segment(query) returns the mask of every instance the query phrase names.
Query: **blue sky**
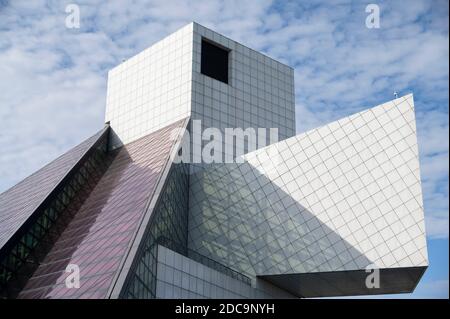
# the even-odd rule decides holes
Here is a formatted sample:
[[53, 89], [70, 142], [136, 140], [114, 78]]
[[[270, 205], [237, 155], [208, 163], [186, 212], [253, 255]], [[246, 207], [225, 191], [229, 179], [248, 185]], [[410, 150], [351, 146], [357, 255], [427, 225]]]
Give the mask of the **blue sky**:
[[[448, 298], [448, 238], [449, 222], [448, 198], [449, 138], [448, 112], [449, 98], [448, 1], [304, 1], [220, 1], [210, 0], [189, 2], [164, 0], [150, 1], [18, 1], [0, 0], [0, 150], [0, 192], [5, 190], [101, 128], [104, 120], [107, 70], [186, 24], [195, 21], [290, 65], [295, 68], [297, 131], [301, 132], [392, 99], [394, 90], [401, 95], [412, 92], [415, 98], [430, 266], [414, 294], [399, 297], [425, 297]], [[65, 24], [67, 3], [77, 3], [81, 11], [80, 29], [66, 29]], [[367, 14], [364, 9], [368, 3], [377, 3], [381, 10], [380, 29], [368, 29], [365, 25]]]

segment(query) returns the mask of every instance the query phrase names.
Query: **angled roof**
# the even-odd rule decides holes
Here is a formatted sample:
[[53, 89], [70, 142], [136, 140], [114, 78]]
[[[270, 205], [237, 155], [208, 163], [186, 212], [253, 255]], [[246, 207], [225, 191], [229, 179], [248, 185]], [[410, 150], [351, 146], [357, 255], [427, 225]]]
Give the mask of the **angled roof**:
[[30, 217], [75, 165], [86, 153], [108, 130], [108, 125], [97, 133], [59, 157], [6, 191], [0, 194], [0, 249], [4, 246], [19, 229]]
[[[162, 173], [169, 162], [171, 152], [174, 147], [173, 130], [184, 126], [187, 121], [181, 120], [111, 152], [112, 162], [104, 174], [38, 267], [21, 292], [18, 298], [107, 298], [108, 289], [114, 282], [115, 275], [120, 269], [134, 239], [138, 228], [142, 221], [149, 201], [153, 196], [154, 192], [161, 180]], [[64, 271], [69, 264], [76, 264], [80, 270], [80, 289], [71, 289], [66, 287], [65, 283], [68, 273]]]

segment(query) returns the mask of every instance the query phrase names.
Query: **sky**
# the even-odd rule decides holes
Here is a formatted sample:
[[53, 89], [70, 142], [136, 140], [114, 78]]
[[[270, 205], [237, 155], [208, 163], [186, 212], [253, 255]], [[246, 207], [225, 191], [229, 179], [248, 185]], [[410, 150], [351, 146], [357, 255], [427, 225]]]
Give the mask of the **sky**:
[[[448, 206], [449, 134], [448, 112], [449, 102], [449, 6], [448, 0], [374, 1], [335, 1], [207, 0], [185, 1], [160, 0], [150, 1], [90, 1], [0, 0], [0, 193], [91, 135], [103, 126], [106, 95], [107, 71], [116, 65], [192, 21], [199, 23], [295, 68], [296, 116], [297, 132], [301, 132], [393, 99], [395, 91], [400, 96], [413, 92], [415, 104], [430, 266], [413, 294], [393, 296], [405, 298], [449, 298], [448, 265], [449, 210]], [[80, 9], [80, 29], [66, 28], [66, 5], [76, 3]], [[368, 15], [365, 10], [370, 2], [380, 7], [380, 28], [367, 28], [365, 22]]]

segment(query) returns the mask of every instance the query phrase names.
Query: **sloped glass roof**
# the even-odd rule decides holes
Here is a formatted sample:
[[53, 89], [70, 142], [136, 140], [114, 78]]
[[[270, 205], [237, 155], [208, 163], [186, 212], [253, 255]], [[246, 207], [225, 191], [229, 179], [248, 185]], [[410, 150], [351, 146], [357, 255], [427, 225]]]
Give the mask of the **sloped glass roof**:
[[[92, 190], [39, 265], [18, 296], [20, 298], [105, 298], [117, 272], [120, 271], [122, 263], [128, 252], [145, 213], [147, 204], [152, 197], [167, 164], [174, 144], [173, 130], [181, 127], [186, 121], [182, 120], [148, 135], [109, 153], [112, 161], [106, 171]], [[76, 264], [80, 270], [80, 288], [67, 288], [65, 282], [68, 275], [65, 268], [70, 264]], [[52, 166], [44, 171], [34, 174], [33, 183], [40, 184], [52, 170]], [[17, 200], [14, 195], [8, 194], [9, 200], [3, 199], [9, 206], [9, 210], [14, 209]], [[77, 161], [75, 154], [64, 154], [65, 158], [74, 158], [73, 163]], [[33, 206], [22, 199], [21, 207]]]
[[47, 197], [56, 186], [72, 168], [92, 146], [105, 132], [107, 128], [107, 126], [94, 135], [37, 171], [6, 191], [0, 194], [0, 248], [2, 248]]

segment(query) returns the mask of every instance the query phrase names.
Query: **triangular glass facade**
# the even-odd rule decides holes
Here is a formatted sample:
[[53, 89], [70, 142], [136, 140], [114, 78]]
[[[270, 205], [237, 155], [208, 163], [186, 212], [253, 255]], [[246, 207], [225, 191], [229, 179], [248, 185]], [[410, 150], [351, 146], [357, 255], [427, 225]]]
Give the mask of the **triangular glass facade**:
[[[74, 151], [61, 157], [73, 159], [72, 166], [62, 180], [54, 185], [49, 196], [43, 198], [43, 203], [24, 222], [24, 234], [16, 232], [2, 248], [0, 258], [1, 264], [2, 296], [8, 298], [12, 297], [25, 298], [105, 298], [109, 296], [136, 237], [138, 230], [145, 222], [144, 217], [149, 210], [148, 205], [152, 198], [157, 196], [158, 185], [164, 184], [164, 172], [170, 168], [170, 156], [177, 139], [173, 139], [173, 130], [179, 130], [186, 121], [180, 121], [115, 150], [108, 150], [108, 127], [94, 138], [83, 143], [74, 150], [81, 150], [82, 156], [75, 156]], [[80, 271], [80, 288], [75, 289], [67, 286], [65, 281], [68, 274], [66, 270], [69, 265], [76, 265]], [[171, 203], [163, 201], [160, 205], [163, 217], [179, 211]], [[171, 188], [180, 184], [171, 182], [164, 187], [170, 196], [177, 192]], [[177, 240], [186, 242], [187, 230], [185, 226], [185, 234], [178, 234]], [[45, 168], [48, 174], [52, 169], [51, 165]], [[7, 196], [12, 196], [7, 193], [3, 198], [8, 205]], [[188, 222], [185, 216], [183, 223]], [[171, 227], [165, 224], [160, 227]]]

